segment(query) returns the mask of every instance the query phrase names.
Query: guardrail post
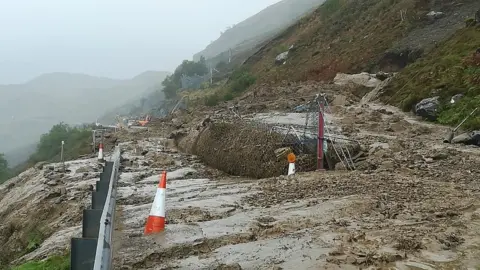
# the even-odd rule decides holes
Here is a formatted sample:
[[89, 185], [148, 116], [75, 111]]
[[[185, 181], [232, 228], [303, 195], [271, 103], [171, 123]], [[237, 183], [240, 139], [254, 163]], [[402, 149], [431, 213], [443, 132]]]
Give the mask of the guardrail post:
[[82, 232], [82, 237], [87, 238], [98, 238], [99, 228], [100, 221], [102, 213], [102, 209], [99, 210], [95, 209], [87, 209], [83, 210]]
[[75, 270], [89, 270], [93, 269], [94, 264], [94, 260], [97, 246], [97, 238], [72, 238], [71, 243], [71, 265], [70, 269]]

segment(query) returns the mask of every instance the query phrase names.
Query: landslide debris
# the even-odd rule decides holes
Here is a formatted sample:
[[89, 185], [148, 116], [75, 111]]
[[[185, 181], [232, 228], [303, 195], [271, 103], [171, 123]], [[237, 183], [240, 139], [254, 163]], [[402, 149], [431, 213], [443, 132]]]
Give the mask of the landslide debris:
[[248, 176], [256, 178], [263, 178], [283, 174], [286, 170], [287, 165], [284, 159], [279, 160], [274, 153], [276, 149], [282, 147], [282, 139], [281, 135], [270, 131], [266, 127], [262, 127], [252, 124], [238, 121], [233, 123], [214, 123], [201, 131], [193, 148], [193, 153], [197, 154], [205, 163], [225, 172], [234, 175]]
[[26, 261], [41, 259], [54, 255], [62, 255], [69, 250], [70, 238], [81, 233], [82, 212], [90, 202], [89, 192], [101, 172], [101, 168], [95, 159], [67, 161], [65, 171], [61, 163], [45, 164], [32, 168], [11, 179], [0, 186], [0, 243], [0, 266], [8, 267], [11, 263], [16, 265]]

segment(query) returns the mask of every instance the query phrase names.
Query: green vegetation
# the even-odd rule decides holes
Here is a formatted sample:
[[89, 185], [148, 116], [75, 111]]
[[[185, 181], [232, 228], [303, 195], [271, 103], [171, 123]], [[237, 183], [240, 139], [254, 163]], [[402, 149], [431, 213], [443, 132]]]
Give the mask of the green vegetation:
[[25, 252], [28, 253], [33, 251], [39, 247], [44, 240], [44, 236], [42, 232], [37, 228], [33, 229], [28, 233], [27, 243], [27, 246]]
[[249, 87], [255, 83], [256, 79], [252, 74], [245, 70], [236, 70], [232, 75], [230, 78], [231, 81], [230, 86], [231, 91], [235, 93], [240, 93], [244, 91], [249, 88]]
[[216, 93], [209, 95], [205, 97], [205, 99], [204, 103], [206, 106], [210, 106], [210, 107], [218, 105], [218, 104], [220, 101], [219, 95]]
[[8, 168], [8, 164], [3, 155], [4, 154], [0, 154], [0, 184], [12, 177], [16, 176], [36, 163], [42, 161], [56, 162], [60, 161], [61, 149], [61, 142], [64, 141], [64, 160], [70, 160], [75, 159], [82, 155], [90, 153], [91, 149], [91, 140], [92, 136], [91, 129], [88, 125], [77, 127], [70, 126], [64, 123], [59, 123], [61, 124], [54, 125], [48, 133], [42, 135], [35, 151], [25, 163], [19, 165], [12, 169]]
[[26, 263], [12, 268], [12, 270], [66, 270], [70, 269], [70, 256], [71, 255], [68, 254], [61, 256], [53, 256], [48, 258], [48, 259], [41, 261], [28, 262]]
[[9, 179], [10, 178], [12, 173], [8, 166], [8, 163], [6, 159], [5, 158], [3, 153], [0, 153], [0, 184]]
[[[444, 36], [441, 32], [447, 35], [453, 31], [451, 26], [437, 33], [428, 33], [424, 27], [431, 22], [426, 15], [432, 8], [432, 2], [428, 1], [398, 0], [326, 0], [322, 5], [309, 15], [304, 17], [272, 40], [264, 46], [244, 63], [257, 78], [257, 84], [267, 84], [272, 85], [280, 83], [285, 80], [294, 81], [331, 81], [338, 72], [351, 73], [384, 71], [389, 72], [397, 72], [417, 59], [421, 51], [430, 43], [425, 41], [424, 35], [429, 35], [429, 40], [443, 40]], [[276, 65], [274, 60], [281, 49], [292, 45], [296, 48], [289, 53], [287, 62], [283, 65]], [[440, 1], [435, 3], [435, 8], [441, 7], [444, 12], [453, 12], [461, 8], [449, 4], [445, 1]], [[473, 0], [464, 0], [461, 5], [463, 14], [466, 6], [474, 6], [477, 1]], [[464, 19], [460, 16], [454, 19], [456, 24]], [[409, 49], [414, 50], [410, 54]], [[418, 29], [418, 32], [411, 32]]]
[[91, 150], [91, 137], [92, 135], [91, 130], [88, 126], [78, 127], [72, 127], [64, 123], [59, 123], [61, 124], [54, 125], [48, 133], [42, 135], [36, 151], [30, 158], [30, 163], [35, 163], [41, 161], [59, 161], [61, 152], [61, 141], [65, 141], [64, 150], [64, 160], [74, 159], [81, 155], [89, 153]]
[[234, 99], [235, 97], [240, 95], [252, 85], [255, 83], [256, 79], [252, 74], [247, 71], [243, 69], [239, 69], [234, 71], [230, 77], [230, 81], [226, 86], [219, 89], [213, 93], [208, 95], [204, 97], [204, 105], [209, 106], [214, 106], [218, 105], [222, 101], [229, 101]]
[[[406, 67], [396, 78], [386, 90], [383, 96], [383, 100], [391, 104], [399, 106], [406, 111], [411, 110], [414, 105], [424, 98], [435, 96], [440, 96], [440, 100], [442, 104], [440, 113], [438, 119], [439, 123], [451, 125], [456, 125], [476, 107], [480, 105], [480, 56], [475, 54], [476, 49], [478, 49], [480, 37], [480, 28], [476, 27], [470, 27], [458, 31], [453, 37], [446, 41], [430, 54], [424, 58]], [[476, 117], [471, 117], [465, 124], [464, 128], [480, 128], [480, 118]], [[448, 102], [453, 95], [460, 93], [466, 95], [458, 103], [451, 105]]]
[[319, 9], [321, 17], [322, 16], [330, 16], [334, 13], [340, 10], [345, 3], [343, 3], [347, 1], [337, 0], [328, 0], [323, 4], [321, 9]]
[[203, 56], [199, 62], [184, 60], [181, 65], [176, 68], [174, 74], [167, 76], [162, 83], [163, 87], [163, 91], [167, 99], [173, 99], [177, 96], [178, 92], [181, 88], [181, 79], [183, 75], [190, 76], [198, 75], [203, 76], [209, 72], [205, 62], [205, 58]]
[[276, 54], [280, 54], [288, 50], [288, 46], [284, 44], [281, 44], [277, 45], [274, 49], [274, 50]]

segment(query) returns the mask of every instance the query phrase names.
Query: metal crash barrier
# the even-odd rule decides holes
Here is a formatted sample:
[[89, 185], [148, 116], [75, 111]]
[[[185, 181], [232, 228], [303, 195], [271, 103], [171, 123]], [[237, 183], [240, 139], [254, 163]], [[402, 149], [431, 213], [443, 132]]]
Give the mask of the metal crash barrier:
[[92, 191], [92, 203], [91, 208], [83, 210], [82, 233], [82, 238], [72, 238], [71, 243], [71, 270], [90, 270], [111, 269], [112, 257], [112, 238], [113, 224], [115, 212], [117, 179], [118, 180], [121, 153], [119, 147], [117, 146], [110, 161], [106, 161], [103, 171], [100, 175], [100, 180], [96, 182], [96, 186], [95, 191]]

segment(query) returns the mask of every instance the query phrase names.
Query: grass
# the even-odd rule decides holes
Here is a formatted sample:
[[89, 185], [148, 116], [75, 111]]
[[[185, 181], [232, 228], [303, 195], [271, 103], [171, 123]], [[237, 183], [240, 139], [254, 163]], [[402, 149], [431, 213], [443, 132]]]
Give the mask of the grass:
[[[284, 80], [296, 81], [315, 80], [321, 81], [333, 79], [337, 72], [358, 72], [367, 70], [372, 67], [369, 61], [378, 59], [385, 51], [392, 47], [395, 42], [421, 23], [420, 14], [427, 14], [421, 8], [417, 7], [419, 1], [405, 0], [364, 0], [360, 1], [346, 0], [328, 0], [309, 16], [305, 17], [282, 34], [278, 36], [246, 63], [252, 73], [258, 78], [258, 83], [278, 83]], [[287, 48], [293, 45], [295, 49], [290, 53], [286, 65], [276, 66], [274, 62], [279, 48]], [[399, 15], [401, 10], [409, 10], [405, 19], [401, 20]]]
[[[476, 107], [480, 105], [480, 61], [473, 56], [475, 51], [479, 45], [478, 40], [480, 40], [480, 27], [469, 27], [459, 31], [448, 40], [438, 46], [439, 47], [427, 56], [408, 66], [404, 69], [386, 89], [381, 100], [400, 107], [407, 112], [417, 103], [422, 99], [434, 96], [440, 96], [440, 100], [442, 104], [438, 119], [439, 123], [450, 125], [456, 125]], [[466, 122], [464, 127], [469, 129], [480, 128], [480, 117], [472, 117]], [[459, 103], [452, 105], [448, 103], [453, 95], [462, 93], [466, 96]]]
[[228, 81], [224, 80], [216, 85], [200, 90], [189, 92], [184, 92], [183, 95], [187, 96], [189, 101], [189, 105], [195, 106], [202, 105], [211, 107], [216, 106], [221, 102], [233, 100], [234, 98], [239, 96], [247, 90], [251, 86], [255, 83], [256, 79], [251, 73], [244, 69], [238, 69], [233, 72]]
[[24, 264], [17, 266], [14, 267], [10, 270], [69, 270], [70, 268], [70, 256], [71, 255], [67, 254], [66, 255], [58, 256], [53, 256], [41, 261], [36, 261], [28, 262]]
[[40, 230], [36, 229], [33, 230], [28, 233], [28, 241], [26, 249], [26, 253], [32, 252], [33, 251], [39, 247], [44, 240], [44, 237]]

